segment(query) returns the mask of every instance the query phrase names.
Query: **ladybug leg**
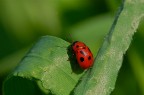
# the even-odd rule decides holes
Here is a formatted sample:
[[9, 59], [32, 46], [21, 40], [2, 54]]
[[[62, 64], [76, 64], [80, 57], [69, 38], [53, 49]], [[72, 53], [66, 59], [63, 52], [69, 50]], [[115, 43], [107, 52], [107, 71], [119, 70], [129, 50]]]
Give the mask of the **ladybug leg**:
[[75, 57], [75, 54], [72, 54], [71, 59], [70, 57], [66, 60], [69, 61]]
[[88, 69], [92, 69], [92, 65], [91, 67]]
[[70, 61], [70, 58], [68, 58], [67, 61]]

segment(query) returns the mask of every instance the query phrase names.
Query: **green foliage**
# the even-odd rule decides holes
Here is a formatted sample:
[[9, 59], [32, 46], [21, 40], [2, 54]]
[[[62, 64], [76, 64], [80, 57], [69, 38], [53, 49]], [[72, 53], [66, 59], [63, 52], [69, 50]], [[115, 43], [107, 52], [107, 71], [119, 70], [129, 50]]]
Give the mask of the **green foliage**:
[[[70, 94], [70, 93], [79, 79], [83, 73], [77, 68], [72, 71], [73, 70], [71, 65], [69, 61], [68, 60], [69, 57], [67, 53], [69, 53], [68, 52], [67, 48], [70, 44], [61, 39], [55, 37], [49, 36], [44, 36], [29, 52], [23, 59], [15, 70], [7, 79], [4, 86], [4, 91], [5, 95], [35, 95], [35, 94], [37, 91], [37, 89], [41, 89], [41, 92], [47, 94], [66, 95]], [[21, 85], [22, 87], [22, 88], [20, 87]]]
[[[114, 88], [115, 88], [111, 95], [143, 95], [144, 83], [143, 72], [144, 66], [143, 62], [144, 52], [142, 43], [144, 42], [144, 34], [143, 21], [141, 20], [143, 17], [144, 9], [142, 0], [126, 0], [123, 7], [123, 11], [121, 11], [116, 15], [116, 19], [111, 29], [109, 34], [104, 38], [104, 37], [108, 31], [113, 19], [110, 13], [115, 13], [118, 7], [120, 0], [115, 1], [115, 0], [100, 1], [90, 0], [72, 0], [68, 1], [64, 0], [56, 1], [58, 0], [38, 1], [35, 2], [31, 1], [25, 1], [13, 2], [5, 0], [0, 0], [0, 39], [1, 43], [0, 50], [0, 86], [4, 78], [17, 64], [24, 54], [25, 56], [17, 67], [7, 78], [3, 87], [4, 93], [7, 95], [44, 95], [49, 93], [49, 95], [53, 94], [62, 95], [74, 94], [75, 95], [84, 95], [88, 93], [88, 95], [94, 95], [98, 93], [97, 95], [109, 95]], [[90, 48], [94, 54], [94, 56], [98, 55], [97, 56], [94, 67], [86, 72], [82, 78], [83, 73], [77, 68], [74, 69], [71, 63], [67, 60], [71, 55], [71, 53], [67, 52], [66, 47], [70, 45], [70, 44], [58, 38], [49, 36], [43, 38], [25, 55], [27, 48], [33, 41], [42, 35], [46, 35], [46, 34], [58, 36], [62, 38], [71, 39], [67, 32], [72, 36], [72, 40], [79, 40], [85, 42]], [[132, 36], [137, 28], [139, 32], [137, 32], [133, 39]], [[134, 40], [129, 50], [129, 43]], [[143, 22], [142, 23], [139, 28], [138, 29], [139, 21]], [[102, 46], [97, 55], [97, 52], [101, 44]], [[128, 50], [125, 56], [123, 55], [128, 48]], [[62, 61], [57, 61], [59, 57], [60, 57]], [[119, 74], [118, 73], [121, 66], [122, 68]], [[102, 44], [103, 39], [106, 41]], [[46, 47], [51, 48], [53, 49], [47, 49]], [[122, 65], [122, 58], [124, 60]], [[116, 82], [116, 88], [114, 86]]]
[[[144, 10], [143, 12], [144, 7], [143, 6], [144, 2], [140, 0], [132, 0], [130, 1], [126, 0], [125, 3], [125, 5], [121, 7], [121, 9], [116, 16], [116, 18], [111, 29], [98, 53], [96, 58], [95, 63], [91, 71], [90, 69], [83, 77], [82, 80], [78, 86], [76, 88], [74, 92], [74, 95], [109, 95], [114, 88], [117, 76], [120, 68], [122, 64], [123, 56], [131, 43], [132, 37], [138, 26], [141, 20], [144, 15]], [[123, 7], [125, 9], [122, 11]]]

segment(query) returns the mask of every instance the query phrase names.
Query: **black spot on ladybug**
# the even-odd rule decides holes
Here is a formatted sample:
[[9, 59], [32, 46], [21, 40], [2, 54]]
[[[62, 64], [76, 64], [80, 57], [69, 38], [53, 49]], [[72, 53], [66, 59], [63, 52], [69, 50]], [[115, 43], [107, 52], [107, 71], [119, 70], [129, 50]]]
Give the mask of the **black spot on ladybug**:
[[81, 51], [79, 52], [83, 55], [85, 55], [83, 51]]
[[84, 60], [84, 58], [82, 57], [80, 57], [80, 61], [83, 62]]
[[78, 46], [80, 45], [76, 45], [76, 48], [80, 47]]
[[86, 49], [86, 47], [83, 47], [81, 48]]
[[90, 57], [89, 55], [88, 60], [91, 60], [91, 56]]

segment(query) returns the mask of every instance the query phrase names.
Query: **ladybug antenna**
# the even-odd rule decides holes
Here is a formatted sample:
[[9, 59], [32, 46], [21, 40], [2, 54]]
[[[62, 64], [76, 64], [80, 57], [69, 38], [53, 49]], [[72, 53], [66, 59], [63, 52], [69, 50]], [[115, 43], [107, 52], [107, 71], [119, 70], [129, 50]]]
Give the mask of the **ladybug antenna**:
[[70, 38], [72, 41], [72, 43], [75, 41], [73, 40], [71, 35], [69, 31], [68, 34]]
[[68, 41], [70, 40], [68, 38], [65, 34], [65, 40]]

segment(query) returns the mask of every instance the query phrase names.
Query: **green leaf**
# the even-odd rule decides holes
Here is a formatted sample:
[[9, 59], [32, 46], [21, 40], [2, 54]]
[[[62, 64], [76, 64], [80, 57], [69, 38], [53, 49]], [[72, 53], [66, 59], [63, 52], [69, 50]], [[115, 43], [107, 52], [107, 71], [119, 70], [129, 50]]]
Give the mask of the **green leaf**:
[[135, 77], [139, 86], [139, 90], [141, 91], [142, 95], [144, 95], [144, 75], [143, 77], [144, 72], [143, 57], [141, 56], [140, 55], [137, 50], [137, 49], [133, 47], [129, 50], [128, 54], [128, 58], [131, 64], [129, 65], [131, 65], [131, 69], [133, 70]]
[[[114, 87], [119, 70], [122, 64], [123, 53], [124, 54], [128, 48], [132, 39], [134, 33], [138, 27], [140, 21], [144, 15], [144, 0], [126, 0], [124, 4], [116, 16], [116, 18], [109, 33], [106, 37], [104, 42], [97, 55], [93, 68], [88, 70], [80, 80], [80, 77], [84, 74], [80, 71], [76, 71], [77, 69], [73, 70], [73, 67], [67, 59], [71, 56], [68, 52], [67, 48], [70, 44], [61, 39], [55, 37], [47, 36], [42, 38], [29, 52], [23, 59], [20, 63], [18, 67], [11, 73], [5, 82], [3, 87], [4, 95], [60, 95], [67, 95], [71, 94], [78, 95], [109, 95], [114, 88]], [[82, 80], [79, 82], [77, 81]]]
[[120, 67], [121, 67], [122, 63], [123, 56], [128, 48], [132, 40], [132, 37], [134, 33], [138, 27], [139, 23], [144, 15], [144, 1], [142, 0], [126, 0], [121, 7], [120, 10], [116, 16], [115, 20], [110, 31], [106, 37], [101, 48], [100, 49], [95, 60], [94, 65], [92, 69], [87, 71], [86, 73], [79, 84], [75, 89], [73, 93], [75, 94], [73, 95], [108, 95], [113, 91]]
[[72, 90], [73, 90], [79, 79], [83, 74], [82, 70], [75, 68], [74, 69], [71, 67], [74, 67], [73, 62], [71, 65], [68, 59], [70, 55], [70, 54], [67, 49], [67, 47], [71, 44], [59, 38], [50, 36], [44, 36], [38, 41], [22, 60], [19, 65], [12, 73], [7, 79], [4, 84], [4, 95], [44, 95], [66, 95], [70, 94]]

